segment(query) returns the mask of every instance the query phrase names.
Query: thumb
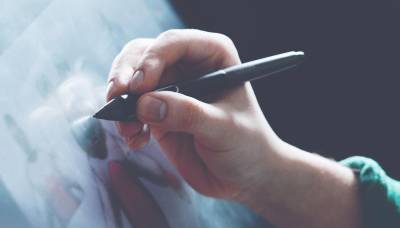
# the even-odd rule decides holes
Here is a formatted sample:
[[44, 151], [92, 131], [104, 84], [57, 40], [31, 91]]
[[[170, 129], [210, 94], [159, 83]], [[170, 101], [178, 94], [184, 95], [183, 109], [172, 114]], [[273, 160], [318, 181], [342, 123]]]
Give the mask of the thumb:
[[212, 137], [215, 139], [220, 138], [224, 129], [224, 125], [227, 121], [227, 116], [225, 112], [217, 107], [200, 101], [190, 97], [174, 92], [164, 91], [162, 92], [152, 92], [144, 95], [138, 100], [137, 112], [138, 118], [143, 122], [155, 126], [164, 130], [190, 133], [200, 137]]

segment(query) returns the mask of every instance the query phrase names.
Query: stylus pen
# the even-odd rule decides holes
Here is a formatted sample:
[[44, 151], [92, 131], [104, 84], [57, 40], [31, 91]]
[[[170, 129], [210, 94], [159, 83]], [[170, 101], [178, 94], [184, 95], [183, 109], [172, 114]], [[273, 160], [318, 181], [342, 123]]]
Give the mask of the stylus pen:
[[[211, 94], [239, 85], [244, 82], [258, 79], [272, 75], [294, 67], [301, 63], [304, 58], [304, 53], [300, 51], [296, 52], [293, 51], [276, 55], [256, 60], [219, 70], [196, 78], [159, 87], [153, 91], [171, 91], [180, 93], [203, 101], [207, 95]], [[95, 114], [93, 117], [101, 119], [119, 121], [131, 121], [136, 119], [136, 104], [141, 94], [125, 94], [116, 97], [111, 100]]]

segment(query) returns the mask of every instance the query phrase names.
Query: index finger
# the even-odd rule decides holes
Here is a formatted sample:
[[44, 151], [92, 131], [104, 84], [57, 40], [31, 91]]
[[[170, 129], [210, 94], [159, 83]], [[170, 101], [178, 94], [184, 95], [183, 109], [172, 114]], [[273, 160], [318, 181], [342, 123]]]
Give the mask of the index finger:
[[137, 69], [134, 75], [130, 80], [130, 92], [142, 93], [147, 92], [157, 87], [163, 74], [167, 68], [181, 61], [188, 62], [195, 64], [201, 64], [210, 69], [226, 67], [240, 63], [240, 60], [233, 42], [226, 36], [219, 34], [190, 29], [183, 30], [169, 30], [159, 35], [155, 41], [144, 51], [142, 57], [135, 67]]
[[152, 43], [154, 39], [142, 39], [135, 39], [127, 43], [118, 55], [114, 58], [108, 77], [108, 84], [106, 96], [107, 101], [111, 100], [114, 97], [122, 94], [128, 92], [129, 88], [129, 80], [132, 76], [135, 70], [134, 67], [141, 57], [146, 48]]

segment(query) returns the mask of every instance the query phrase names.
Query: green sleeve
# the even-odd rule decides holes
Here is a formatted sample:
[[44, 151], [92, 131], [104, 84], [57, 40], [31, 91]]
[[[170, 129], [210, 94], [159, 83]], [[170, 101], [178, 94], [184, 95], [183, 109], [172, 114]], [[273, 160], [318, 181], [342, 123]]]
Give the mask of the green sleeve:
[[373, 228], [381, 227], [390, 228], [400, 228], [400, 182], [393, 179], [386, 175], [385, 171], [380, 166], [378, 163], [371, 159], [363, 157], [356, 156], [345, 159], [341, 163], [355, 170], [358, 176], [360, 189], [360, 194], [362, 206], [364, 227]]

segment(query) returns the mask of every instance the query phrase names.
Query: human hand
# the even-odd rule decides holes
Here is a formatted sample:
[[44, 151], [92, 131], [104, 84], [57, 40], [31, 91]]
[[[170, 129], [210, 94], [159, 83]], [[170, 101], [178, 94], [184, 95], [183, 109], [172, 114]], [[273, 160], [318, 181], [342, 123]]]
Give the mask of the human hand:
[[148, 92], [161, 84], [164, 84], [238, 64], [240, 64], [240, 59], [233, 43], [229, 38], [223, 35], [195, 30], [171, 30], [161, 34], [155, 39], [135, 39], [127, 44], [113, 62], [109, 77], [109, 84], [107, 94], [107, 100], [126, 92], [138, 93], [143, 94], [138, 101], [137, 108], [138, 121], [132, 122], [118, 122], [117, 125], [121, 134], [131, 148], [136, 149], [145, 145], [148, 141], [151, 133], [155, 138], [184, 179], [196, 190], [208, 196], [235, 199], [242, 197], [243, 193], [256, 186], [259, 182], [269, 172], [265, 169], [267, 161], [273, 164], [275, 149], [281, 145], [281, 141], [274, 133], [263, 116], [249, 82], [212, 96], [209, 104], [178, 93], [170, 92]]

